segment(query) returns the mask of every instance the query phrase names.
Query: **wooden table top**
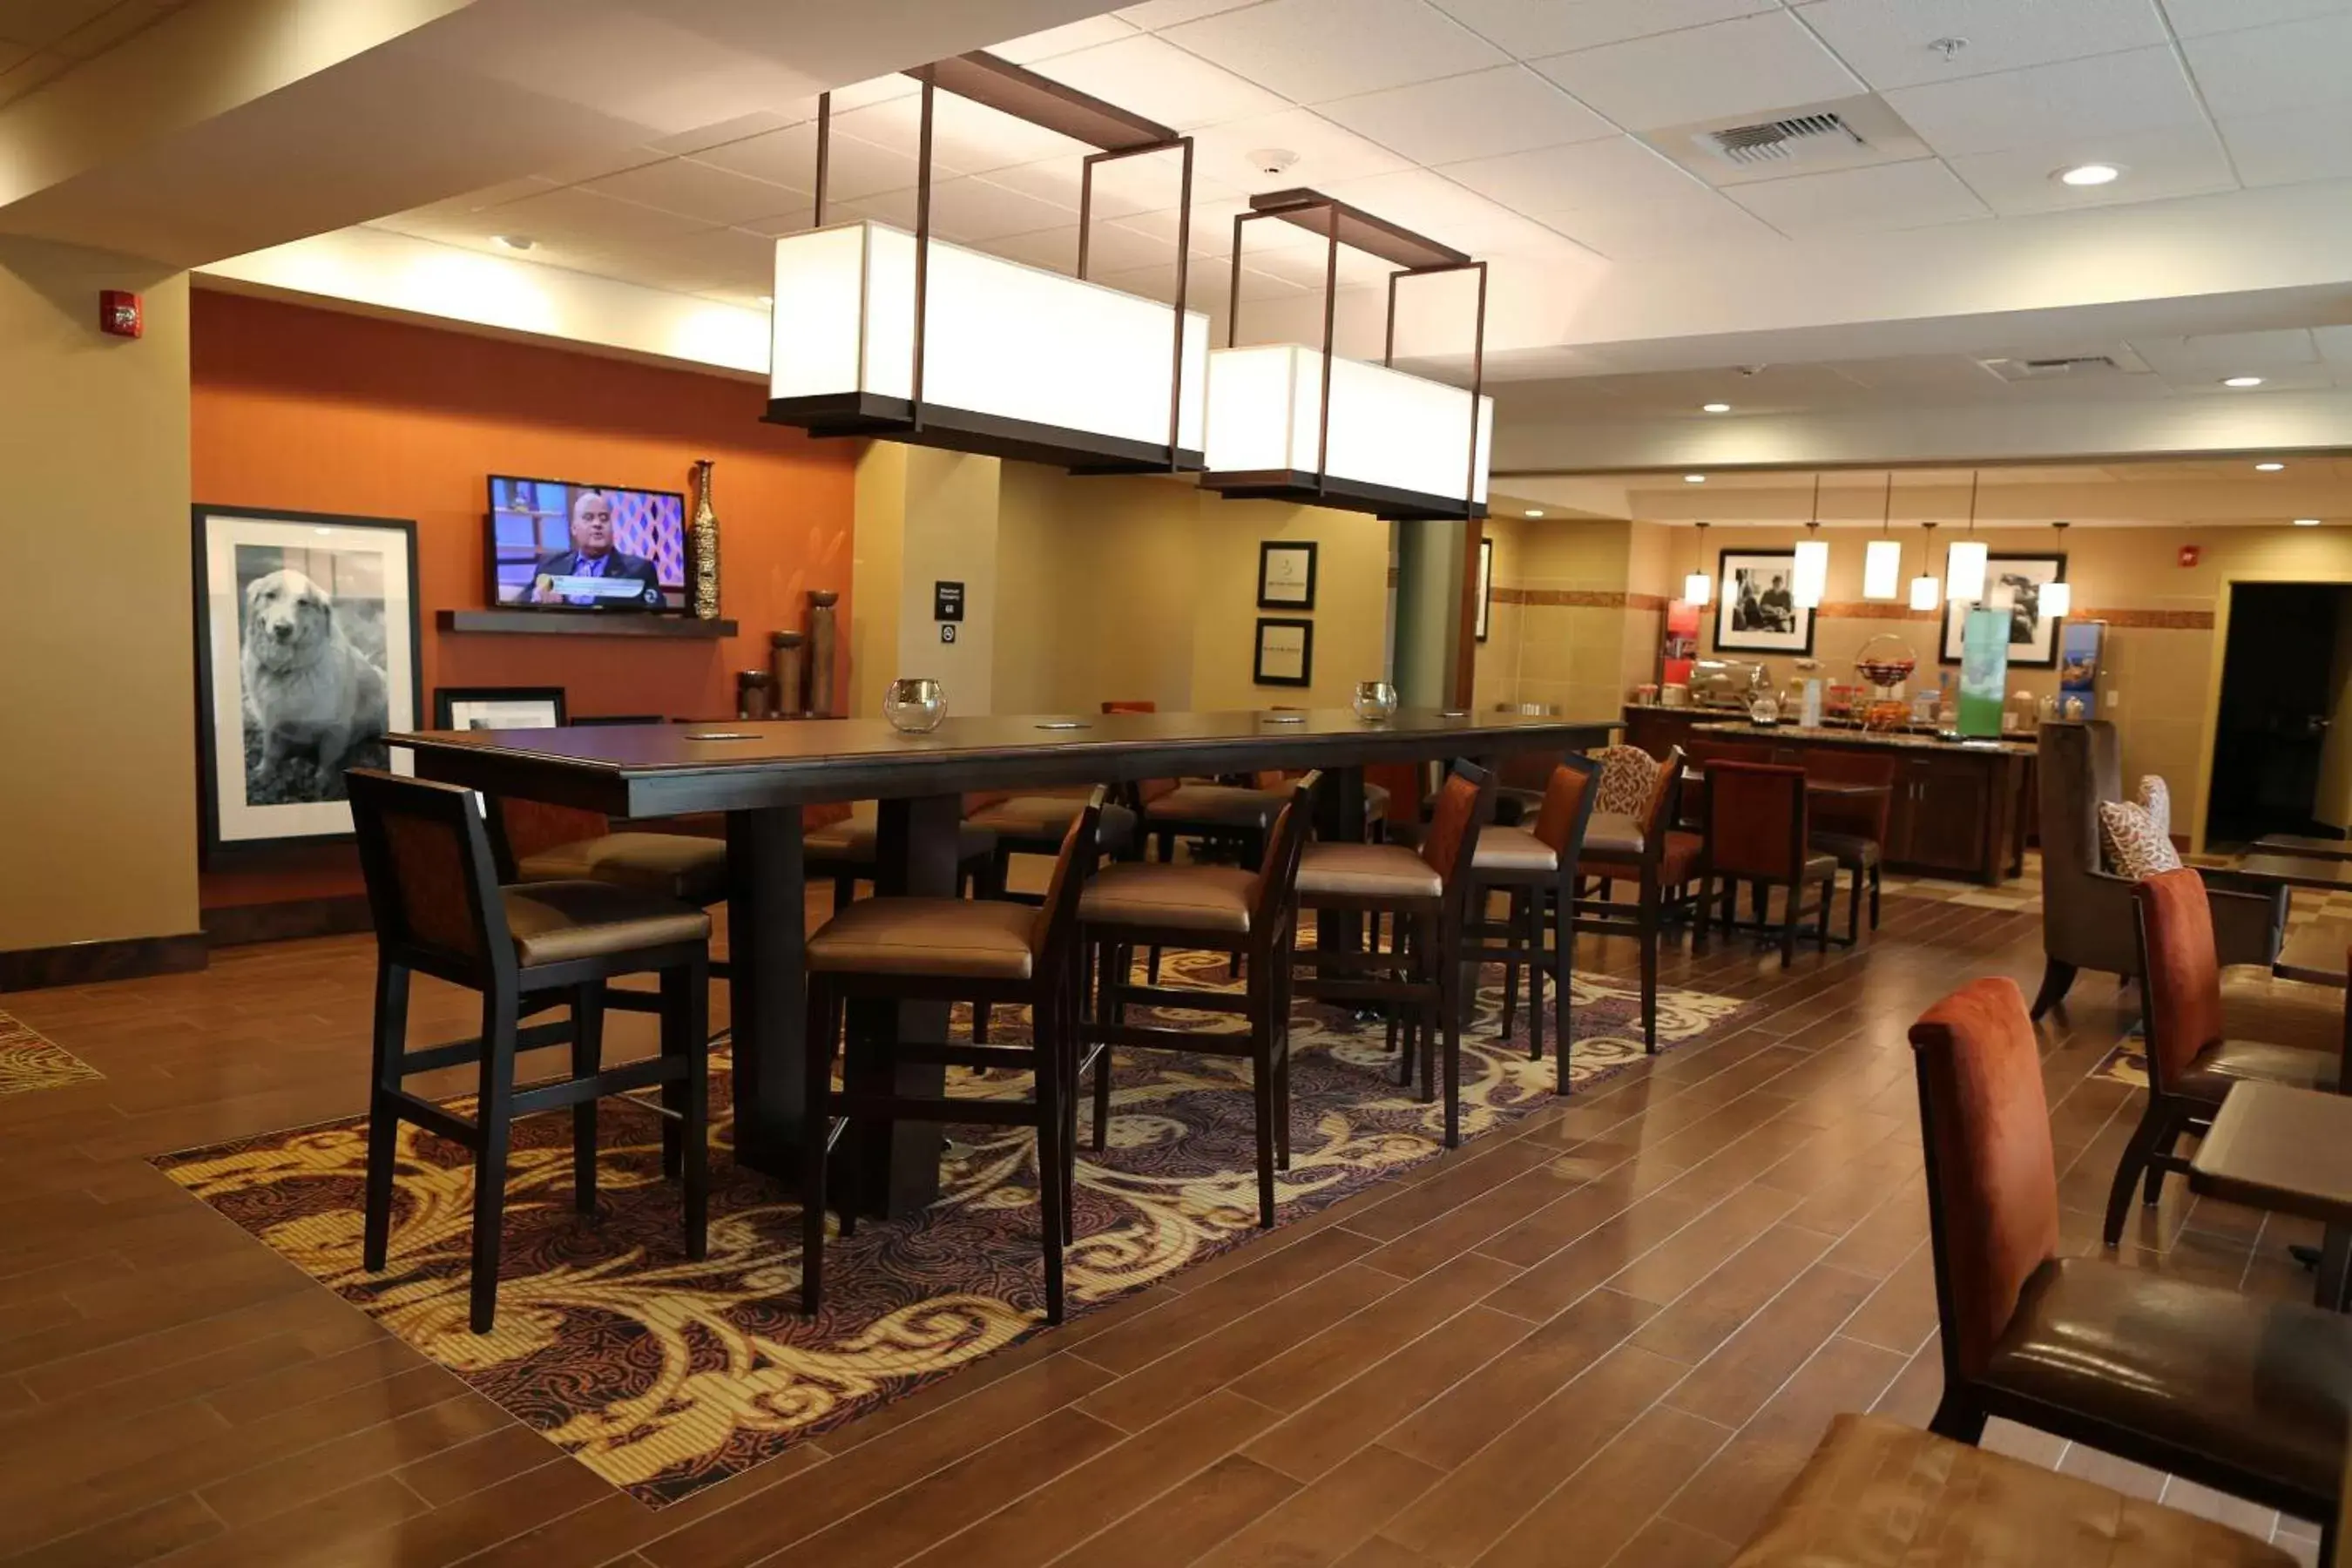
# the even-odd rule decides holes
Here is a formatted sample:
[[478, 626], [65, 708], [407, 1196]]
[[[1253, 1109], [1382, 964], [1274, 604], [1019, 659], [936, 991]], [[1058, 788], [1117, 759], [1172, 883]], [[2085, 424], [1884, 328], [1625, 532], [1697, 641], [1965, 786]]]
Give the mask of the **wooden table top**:
[[1009, 788], [1570, 749], [1604, 742], [1616, 721], [1406, 709], [1382, 723], [1368, 723], [1342, 710], [950, 717], [929, 734], [903, 735], [880, 718], [496, 731], [418, 731], [392, 735], [391, 744], [413, 749], [422, 775], [496, 793], [640, 816], [867, 798], [898, 798]]
[[2326, 890], [2352, 889], [2352, 861], [2272, 853], [2253, 853], [2221, 869], [2231, 876], [2291, 887]]
[[2239, 1203], [2336, 1224], [2352, 1222], [2352, 1098], [2250, 1079], [2232, 1086], [2190, 1163], [2191, 1189]]
[[1901, 731], [1882, 731], [1824, 726], [1809, 727], [1790, 723], [1759, 725], [1734, 717], [1722, 722], [1704, 722], [1694, 733], [1694, 740], [1756, 741], [1969, 756], [2034, 757], [2039, 753], [2036, 742], [2012, 736], [1947, 742], [1935, 735]]
[[2251, 852], [2279, 854], [2325, 859], [2352, 860], [2352, 840], [2284, 834], [2260, 837], [2250, 847]]

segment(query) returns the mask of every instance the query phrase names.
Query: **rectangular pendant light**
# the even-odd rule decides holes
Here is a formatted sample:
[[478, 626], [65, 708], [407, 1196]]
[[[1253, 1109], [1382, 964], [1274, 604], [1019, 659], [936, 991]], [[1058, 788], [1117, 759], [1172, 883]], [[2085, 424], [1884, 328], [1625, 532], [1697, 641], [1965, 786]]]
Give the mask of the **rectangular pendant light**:
[[1981, 541], [1963, 539], [1953, 542], [1948, 551], [1945, 590], [1947, 596], [1955, 602], [1976, 603], [1984, 596], [1989, 550]]
[[1883, 538], [1869, 542], [1865, 551], [1863, 598], [1869, 601], [1892, 601], [1899, 597], [1901, 545], [1898, 541]]
[[1923, 574], [1913, 579], [1909, 586], [1908, 605], [1912, 610], [1931, 611], [1937, 607], [1940, 595], [1940, 583], [1932, 575]]
[[1791, 593], [1794, 605], [1799, 608], [1814, 609], [1822, 605], [1825, 592], [1829, 547], [1825, 541], [1809, 538], [1795, 544]]
[[1685, 577], [1684, 595], [1685, 602], [1695, 605], [1705, 606], [1711, 599], [1712, 579], [1706, 573], [1701, 571], [1690, 574]]
[[2046, 618], [2065, 617], [2071, 612], [2071, 589], [2068, 584], [2061, 580], [2042, 584], [2039, 595], [2039, 605], [2042, 616]]
[[1330, 410], [1328, 453], [1318, 458], [1326, 358], [1312, 348], [1278, 344], [1214, 350], [1209, 356], [1206, 468], [1202, 484], [1234, 498], [1271, 497], [1399, 516], [1485, 514], [1494, 400], [1477, 398], [1475, 453], [1471, 451], [1472, 402], [1469, 391], [1373, 364], [1334, 357], [1329, 363]]

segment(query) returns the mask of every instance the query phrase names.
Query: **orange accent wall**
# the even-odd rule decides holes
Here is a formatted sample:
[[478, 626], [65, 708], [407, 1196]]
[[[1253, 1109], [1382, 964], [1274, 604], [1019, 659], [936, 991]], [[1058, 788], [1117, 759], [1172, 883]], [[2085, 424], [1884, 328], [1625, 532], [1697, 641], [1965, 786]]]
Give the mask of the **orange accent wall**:
[[[733, 672], [767, 664], [769, 631], [803, 626], [808, 588], [840, 592], [844, 652], [847, 650], [856, 447], [761, 423], [764, 390], [753, 384], [201, 289], [193, 300], [191, 447], [193, 497], [199, 502], [409, 519], [416, 521], [423, 677], [419, 715], [429, 723], [434, 688], [460, 685], [562, 685], [572, 714], [645, 713], [709, 718], [733, 713]], [[434, 623], [440, 608], [482, 606], [487, 478], [492, 471], [686, 492], [693, 459], [715, 458], [714, 497], [721, 525], [722, 614], [740, 624], [740, 636], [713, 642], [441, 633]], [[335, 875], [299, 877], [281, 870], [206, 874], [206, 904], [306, 896], [357, 884]], [[845, 657], [836, 700], [851, 688]]]

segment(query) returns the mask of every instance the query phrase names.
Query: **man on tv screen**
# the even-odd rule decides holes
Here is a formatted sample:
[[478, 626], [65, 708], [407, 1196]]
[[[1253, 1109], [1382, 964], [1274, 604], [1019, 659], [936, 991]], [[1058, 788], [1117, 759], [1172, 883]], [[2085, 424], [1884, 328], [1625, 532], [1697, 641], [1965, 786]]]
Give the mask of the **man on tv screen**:
[[533, 603], [659, 608], [664, 603], [654, 562], [614, 549], [614, 505], [610, 496], [599, 490], [582, 490], [572, 500], [570, 515], [571, 550], [544, 554], [536, 563], [530, 593]]

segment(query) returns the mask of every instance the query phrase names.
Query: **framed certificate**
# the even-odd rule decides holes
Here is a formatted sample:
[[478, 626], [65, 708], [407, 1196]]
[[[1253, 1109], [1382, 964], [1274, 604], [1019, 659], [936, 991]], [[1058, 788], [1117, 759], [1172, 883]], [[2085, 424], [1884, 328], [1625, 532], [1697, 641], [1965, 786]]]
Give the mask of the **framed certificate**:
[[1267, 541], [1261, 543], [1257, 607], [1268, 609], [1312, 610], [1315, 601], [1318, 545], [1313, 542], [1278, 542]]
[[1256, 622], [1256, 643], [1253, 679], [1259, 686], [1306, 687], [1311, 684], [1313, 624], [1306, 619], [1260, 617]]

